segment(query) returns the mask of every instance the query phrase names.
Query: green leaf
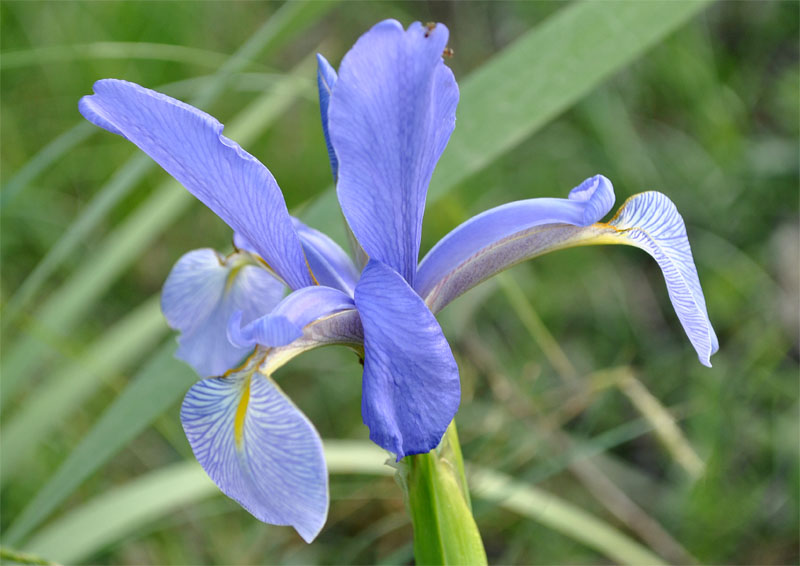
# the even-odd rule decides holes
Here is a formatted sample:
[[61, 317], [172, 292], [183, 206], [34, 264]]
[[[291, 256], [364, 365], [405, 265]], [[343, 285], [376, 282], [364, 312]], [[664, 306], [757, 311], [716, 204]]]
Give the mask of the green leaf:
[[575, 506], [545, 491], [515, 480], [504, 474], [488, 469], [468, 469], [474, 496], [495, 503], [504, 508], [536, 521], [575, 540], [595, 549], [616, 562], [638, 566], [645, 564], [652, 565], [660, 565], [666, 563], [638, 543], [624, 535], [605, 522]]
[[46, 560], [34, 555], [25, 553], [21, 553], [7, 547], [0, 546], [0, 560], [4, 563], [9, 562], [17, 564], [28, 564], [46, 566], [58, 566], [56, 563]]
[[97, 128], [85, 121], [77, 124], [54, 139], [39, 151], [23, 165], [7, 183], [3, 184], [3, 189], [0, 193], [0, 209], [5, 207], [35, 178], [56, 160], [68, 151], [88, 138]]
[[72, 511], [33, 538], [24, 550], [61, 563], [72, 564], [82, 561], [109, 544], [125, 537], [138, 528], [169, 514], [183, 506], [200, 501], [217, 493], [217, 488], [196, 462], [183, 462], [148, 473], [125, 485], [112, 489]]
[[0, 431], [0, 443], [3, 447], [3, 457], [0, 461], [0, 481], [3, 485], [25, 470], [28, 457], [44, 438], [113, 376], [118, 375], [137, 362], [161, 340], [169, 329], [161, 313], [158, 297], [153, 297], [112, 326], [94, 343], [89, 347], [85, 355], [57, 370], [44, 382], [35, 387], [36, 394], [21, 405]]
[[473, 73], [462, 82], [456, 129], [436, 169], [429, 193], [431, 201], [441, 198], [455, 185], [488, 165], [501, 155], [518, 144], [569, 107], [614, 73], [624, 67], [709, 4], [708, 0], [682, 2], [664, 1], [642, 2], [579, 2], [566, 7], [526, 34]]
[[108, 461], [185, 393], [198, 378], [190, 366], [175, 358], [176, 344], [171, 338], [152, 358], [101, 416], [90, 431], [73, 450], [55, 473], [27, 506], [4, 536], [4, 541], [14, 545], [21, 540], [67, 498], [90, 475]]
[[4, 70], [42, 64], [71, 62], [77, 59], [147, 59], [173, 62], [206, 67], [218, 67], [225, 63], [229, 58], [226, 54], [182, 45], [141, 42], [113, 42], [98, 42], [86, 44], [52, 45], [7, 52], [0, 63], [0, 69]]

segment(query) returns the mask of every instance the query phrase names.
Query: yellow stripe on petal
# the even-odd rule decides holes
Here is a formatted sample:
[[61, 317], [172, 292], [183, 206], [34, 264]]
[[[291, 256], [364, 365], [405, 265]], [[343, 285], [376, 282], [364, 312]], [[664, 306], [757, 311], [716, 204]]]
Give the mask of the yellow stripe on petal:
[[250, 398], [250, 389], [251, 377], [249, 377], [244, 381], [242, 393], [234, 418], [234, 438], [237, 449], [241, 450], [243, 439], [245, 421]]

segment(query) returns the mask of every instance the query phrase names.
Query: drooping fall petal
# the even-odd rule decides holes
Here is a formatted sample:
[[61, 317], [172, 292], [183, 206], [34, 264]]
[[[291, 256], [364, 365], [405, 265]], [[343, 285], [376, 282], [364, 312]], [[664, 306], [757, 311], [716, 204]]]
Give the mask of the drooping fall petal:
[[362, 397], [362, 416], [370, 431], [370, 438], [380, 446], [396, 454], [399, 459], [407, 455], [428, 452], [436, 446], [456, 413], [460, 402], [460, 386], [458, 369], [449, 346], [436, 319], [418, 295], [396, 271], [378, 261], [370, 260], [363, 272], [355, 291], [355, 300], [363, 327], [365, 352]]
[[225, 494], [235, 500], [259, 520], [276, 525], [292, 525], [308, 543], [316, 537], [326, 520], [329, 502], [327, 471], [321, 439], [311, 423], [292, 403], [269, 377], [254, 371], [253, 363], [245, 369], [222, 378], [205, 379], [194, 385], [186, 395], [180, 412], [183, 427], [196, 458], [210, 477]]

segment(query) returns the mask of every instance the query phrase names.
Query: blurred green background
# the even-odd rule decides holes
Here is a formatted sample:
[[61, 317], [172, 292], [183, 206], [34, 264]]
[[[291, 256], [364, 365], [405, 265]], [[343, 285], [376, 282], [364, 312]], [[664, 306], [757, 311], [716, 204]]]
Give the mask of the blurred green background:
[[[196, 104], [228, 125], [226, 132], [271, 168], [292, 210], [341, 239], [342, 224], [330, 197], [330, 173], [319, 121], [313, 55], [320, 51], [335, 65], [359, 35], [379, 19], [442, 21], [451, 29], [452, 67], [463, 91], [456, 130], [434, 182], [424, 227], [422, 253], [459, 222], [488, 207], [531, 196], [563, 196], [581, 180], [600, 171], [614, 182], [619, 203], [634, 193], [657, 188], [674, 200], [686, 222], [710, 316], [722, 344], [710, 370], [700, 365], [670, 306], [660, 271], [649, 257], [635, 249], [597, 247], [564, 251], [519, 266], [459, 299], [440, 316], [462, 372], [463, 398], [457, 420], [464, 453], [475, 478], [474, 510], [491, 563], [617, 563], [615, 535], [671, 563], [797, 564], [800, 479], [798, 464], [798, 86], [798, 3], [725, 2], [698, 9], [683, 3], [603, 3], [592, 6], [545, 2], [314, 2], [307, 4], [237, 2], [4, 2], [0, 4], [2, 292], [2, 427], [0, 431], [3, 545], [58, 561], [121, 564], [412, 563], [411, 532], [400, 491], [391, 477], [358, 467], [359, 444], [331, 444], [345, 460], [331, 477], [332, 504], [326, 528], [310, 547], [289, 528], [262, 525], [232, 501], [169, 474], [193, 459], [179, 422], [179, 401], [195, 377], [169, 355], [174, 339], [158, 312], [158, 291], [175, 260], [199, 246], [230, 250], [231, 231], [126, 141], [82, 122], [76, 103], [100, 77], [125, 78]], [[327, 439], [367, 441], [360, 415], [360, 367], [353, 354], [325, 348], [297, 359], [277, 375], [280, 384]], [[484, 490], [487, 469], [512, 481], [501, 506]]]

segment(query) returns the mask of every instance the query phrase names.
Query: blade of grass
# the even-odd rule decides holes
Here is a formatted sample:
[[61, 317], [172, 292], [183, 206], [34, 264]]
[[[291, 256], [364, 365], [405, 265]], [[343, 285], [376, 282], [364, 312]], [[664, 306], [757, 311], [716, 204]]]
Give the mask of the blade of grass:
[[4, 563], [8, 562], [16, 564], [26, 564], [46, 566], [59, 566], [55, 563], [31, 554], [21, 553], [9, 548], [0, 545], [0, 559]]
[[[81, 120], [47, 144], [32, 157], [0, 189], [0, 210], [4, 210], [36, 177], [92, 134], [101, 131], [91, 123]], [[262, 92], [272, 87], [274, 83], [285, 77], [285, 73], [269, 72], [247, 73], [239, 72], [228, 81], [229, 89], [248, 92], [254, 91]], [[189, 99], [208, 88], [210, 83], [218, 80], [217, 74], [199, 76], [155, 86], [156, 90], [174, 97]], [[3, 308], [10, 312], [17, 309], [8, 303]], [[3, 322], [4, 328], [8, 323], [4, 318]], [[102, 188], [97, 194], [103, 193]]]
[[[38, 533], [25, 547], [26, 551], [65, 563], [75, 563], [85, 560], [101, 549], [128, 536], [144, 525], [164, 517], [179, 508], [220, 493], [196, 462], [183, 462], [149, 473], [123, 486], [112, 489], [65, 515]], [[479, 498], [494, 502], [502, 507], [538, 522], [592, 548], [610, 558], [624, 564], [664, 564], [660, 559], [603, 521], [542, 490], [513, 480], [504, 474], [490, 470], [469, 468], [473, 493]], [[392, 476], [395, 470], [386, 465], [387, 454], [375, 445], [362, 442], [326, 440], [324, 444], [330, 474], [364, 474]]]
[[[632, 374], [629, 368], [617, 376], [615, 385], [629, 398], [636, 408], [653, 426], [654, 431], [666, 448], [673, 460], [680, 465], [693, 480], [703, 473], [704, 464], [677, 425], [669, 412]], [[529, 332], [532, 339], [538, 344], [547, 358], [566, 383], [573, 384], [577, 382], [578, 373], [558, 343], [546, 327], [514, 278], [505, 272], [498, 277], [500, 284], [510, 303]]]
[[688, 441], [670, 413], [630, 371], [629, 373], [618, 382], [619, 388], [630, 400], [634, 406], [652, 425], [655, 433], [670, 453], [674, 461], [680, 465], [693, 481], [701, 477], [705, 469], [705, 464]]
[[81, 59], [145, 59], [174, 62], [205, 67], [220, 67], [230, 58], [227, 54], [180, 45], [142, 42], [96, 42], [87, 44], [55, 45], [5, 52], [0, 63], [0, 69], [5, 70], [35, 65], [70, 62]]
[[[10, 326], [35, 297], [42, 285], [78, 246], [118, 202], [128, 194], [145, 174], [155, 168], [155, 164], [147, 157], [137, 152], [97, 194], [76, 220], [69, 227], [59, 242], [43, 258], [10, 300], [3, 312], [3, 328]], [[251, 61], [278, 47], [285, 41], [314, 21], [334, 6], [335, 2], [290, 2], [285, 4], [250, 37], [218, 70], [213, 77], [189, 102], [195, 106], [206, 107], [213, 103], [226, 89], [232, 75], [240, 71]]]
[[665, 564], [665, 562], [645, 548], [624, 535], [605, 522], [575, 506], [545, 491], [517, 481], [504, 474], [486, 468], [468, 468], [472, 493], [475, 497], [495, 503], [506, 509], [536, 521], [587, 546], [596, 550], [618, 563], [635, 565], [650, 564]]
[[49, 480], [13, 523], [3, 538], [7, 544], [16, 545], [20, 541], [66, 499], [90, 475], [108, 461], [123, 447], [136, 437], [170, 406], [176, 402], [198, 378], [191, 367], [173, 357], [177, 346], [171, 338], [158, 351], [107, 409]]
[[10, 202], [35, 178], [51, 164], [68, 151], [88, 138], [97, 128], [87, 122], [81, 122], [64, 132], [49, 143], [31, 158], [25, 164], [3, 187], [0, 193], [0, 209], [4, 208]]
[[524, 35], [462, 82], [457, 126], [432, 179], [429, 197], [432, 201], [441, 197], [454, 185], [486, 166], [565, 110], [607, 78], [628, 64], [709, 4], [707, 0], [693, 2], [578, 2], [562, 9], [539, 26]]
[[24, 471], [26, 462], [33, 451], [49, 433], [112, 376], [122, 373], [161, 340], [169, 329], [161, 313], [158, 297], [152, 297], [110, 328], [78, 359], [55, 372], [43, 383], [36, 386], [36, 395], [31, 396], [10, 418], [0, 431], [0, 443], [3, 447], [3, 457], [0, 461], [0, 485], [4, 485], [10, 480]]
[[217, 488], [196, 462], [183, 462], [148, 473], [122, 486], [114, 488], [73, 510], [38, 534], [26, 546], [24, 550], [64, 564], [75, 564], [84, 560], [103, 547], [126, 536], [132, 531], [173, 512], [183, 506], [206, 499], [217, 492]]
[[[577, 459], [569, 463], [570, 470], [602, 505], [660, 553], [678, 563], [695, 563], [695, 559], [679, 544], [665, 528], [625, 494], [619, 487], [590, 461]], [[500, 285], [514, 309], [528, 330], [531, 337], [539, 346], [554, 367], [565, 384], [577, 387], [578, 396], [586, 396], [577, 370], [542, 321], [516, 281], [509, 272], [499, 275]], [[561, 431], [556, 423], [547, 423], [544, 418], [540, 429], [549, 431], [549, 440], [559, 448], [559, 452], [568, 452], [572, 443], [568, 436]], [[652, 397], [650, 401], [660, 406], [663, 412], [668, 412]], [[649, 421], [651, 425], [660, 423]]]

